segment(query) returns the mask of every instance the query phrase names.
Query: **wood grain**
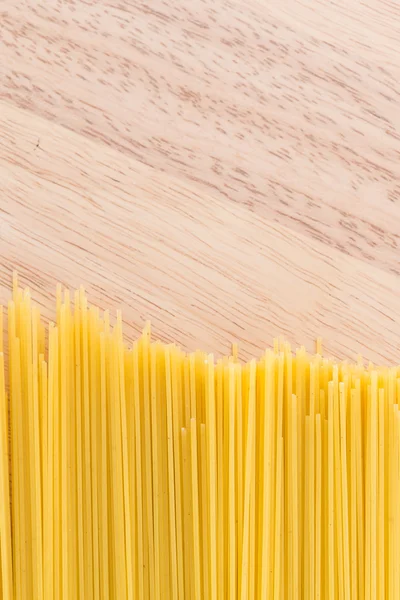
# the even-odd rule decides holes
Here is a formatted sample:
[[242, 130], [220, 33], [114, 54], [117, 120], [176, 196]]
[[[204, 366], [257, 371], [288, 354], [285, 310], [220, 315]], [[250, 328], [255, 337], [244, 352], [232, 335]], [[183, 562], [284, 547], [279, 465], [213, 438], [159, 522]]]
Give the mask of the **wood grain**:
[[16, 267], [42, 306], [45, 316], [50, 318], [56, 280], [71, 286], [86, 283], [92, 299], [104, 307], [123, 307], [129, 335], [135, 335], [148, 317], [152, 320], [156, 335], [192, 349], [198, 346], [226, 353], [232, 340], [240, 340], [243, 358], [257, 353], [278, 333], [311, 348], [313, 338], [322, 334], [327, 351], [338, 357], [352, 357], [360, 351], [372, 360], [398, 362], [399, 326], [396, 311], [400, 285], [399, 247], [400, 183], [400, 54], [400, 5], [395, 2], [372, 0], [350, 6], [343, 0], [303, 0], [296, 3], [223, 0], [122, 2], [3, 0], [0, 9], [0, 200], [1, 301], [7, 300], [11, 269]]

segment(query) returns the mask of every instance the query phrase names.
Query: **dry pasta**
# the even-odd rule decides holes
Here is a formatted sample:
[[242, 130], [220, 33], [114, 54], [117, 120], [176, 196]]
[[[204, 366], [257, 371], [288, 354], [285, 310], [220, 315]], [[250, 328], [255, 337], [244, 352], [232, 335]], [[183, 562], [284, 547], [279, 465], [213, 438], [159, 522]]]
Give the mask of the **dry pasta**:
[[[27, 290], [19, 289], [16, 278], [7, 312], [7, 347], [0, 336], [0, 598], [17, 599], [215, 600], [400, 599], [400, 369], [334, 362], [324, 357], [319, 339], [315, 356], [279, 340], [257, 360], [241, 364], [235, 344], [231, 356], [217, 359], [200, 351], [188, 355], [175, 345], [151, 341], [150, 324], [131, 346], [125, 342], [120, 312], [111, 326], [109, 314], [89, 305], [83, 288], [75, 293], [72, 302], [68, 290], [57, 289], [56, 319], [46, 330]], [[4, 312], [0, 308], [1, 332]]]

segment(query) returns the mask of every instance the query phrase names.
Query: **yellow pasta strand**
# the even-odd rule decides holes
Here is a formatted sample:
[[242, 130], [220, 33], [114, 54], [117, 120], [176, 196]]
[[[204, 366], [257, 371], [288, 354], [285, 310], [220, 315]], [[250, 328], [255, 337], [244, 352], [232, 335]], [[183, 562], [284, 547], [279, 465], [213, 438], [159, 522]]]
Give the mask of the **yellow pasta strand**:
[[336, 581], [335, 572], [335, 560], [336, 556], [335, 549], [335, 529], [334, 525], [335, 517], [334, 473], [334, 428], [333, 407], [334, 403], [333, 382], [330, 381], [328, 391], [328, 564], [328, 578], [329, 584], [327, 588], [329, 600], [335, 600], [335, 594]]
[[322, 432], [321, 415], [317, 413], [315, 422], [316, 426], [316, 469], [315, 492], [316, 505], [315, 510], [315, 596], [316, 600], [321, 599], [322, 579], [322, 559], [321, 555], [322, 537]]
[[256, 366], [254, 360], [250, 364], [249, 401], [247, 424], [245, 467], [244, 504], [244, 515], [243, 519], [244, 527], [242, 552], [241, 581], [241, 600], [245, 600], [248, 596], [249, 587], [248, 583], [249, 577], [249, 556], [250, 552], [249, 548], [250, 540], [250, 512], [251, 484], [253, 473], [253, 461], [255, 429], [255, 382]]
[[200, 546], [199, 508], [199, 496], [198, 473], [198, 453], [197, 430], [196, 420], [192, 417], [191, 422], [191, 482], [193, 509], [193, 546], [194, 568], [194, 591], [193, 596], [194, 600], [201, 600], [201, 569]]
[[292, 474], [291, 479], [292, 501], [292, 515], [293, 537], [293, 558], [292, 565], [293, 575], [292, 579], [293, 581], [292, 588], [294, 597], [298, 594], [299, 586], [299, 513], [298, 490], [298, 462], [297, 458], [298, 438], [297, 398], [294, 394], [293, 394], [292, 399], [292, 422], [291, 426], [292, 450]]
[[159, 471], [159, 458], [158, 460], [159, 446], [158, 442], [159, 430], [157, 416], [157, 351], [155, 346], [151, 344], [150, 351], [150, 367], [151, 375], [150, 390], [152, 443], [152, 471], [153, 493], [153, 504], [154, 510], [153, 514], [154, 530], [154, 567], [155, 571], [154, 592], [154, 600], [160, 600], [161, 596], [161, 579], [160, 552], [162, 551], [160, 545], [160, 520], [159, 499], [161, 491], [161, 485]]
[[[101, 331], [100, 336], [100, 401], [101, 423], [101, 482], [100, 489], [101, 511], [101, 555], [100, 566], [102, 595], [105, 599], [110, 596], [109, 574], [109, 537], [108, 514], [108, 477], [107, 460], [108, 438], [109, 433], [107, 423], [107, 389], [106, 350], [105, 333]], [[79, 426], [79, 435], [81, 430]]]
[[228, 410], [229, 416], [228, 439], [229, 449], [228, 453], [229, 459], [229, 481], [228, 498], [229, 516], [228, 539], [229, 550], [228, 573], [228, 591], [230, 600], [236, 600], [237, 595], [236, 564], [236, 558], [237, 554], [236, 543], [237, 536], [235, 518], [236, 514], [235, 505], [236, 507], [235, 497], [236, 493], [235, 478], [235, 385], [235, 374], [233, 365], [229, 365], [229, 381]]
[[[7, 424], [8, 420], [7, 414], [8, 412], [4, 373], [4, 357], [3, 352], [0, 352], [0, 417], [2, 421], [0, 431], [0, 492], [2, 500], [0, 506], [0, 538], [2, 585], [2, 596], [4, 600], [11, 600], [13, 596], [12, 557], [11, 530], [11, 521], [9, 508], [10, 504], [9, 483], [9, 461]], [[0, 326], [2, 330], [2, 314], [1, 312], [0, 322]]]

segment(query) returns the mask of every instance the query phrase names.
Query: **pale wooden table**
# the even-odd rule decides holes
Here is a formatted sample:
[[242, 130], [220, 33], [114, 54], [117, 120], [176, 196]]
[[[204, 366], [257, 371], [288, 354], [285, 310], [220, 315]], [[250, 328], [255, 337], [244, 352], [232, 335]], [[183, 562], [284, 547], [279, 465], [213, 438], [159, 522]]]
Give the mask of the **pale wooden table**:
[[399, 361], [400, 234], [400, 5], [394, 1], [302, 0], [298, 2], [243, 0], [60, 1], [2, 0], [0, 8], [0, 300], [7, 301], [12, 268], [18, 268], [23, 282], [30, 285], [47, 318], [52, 315], [56, 280], [72, 287], [85, 282], [92, 300], [103, 307], [122, 307], [131, 337], [151, 318], [155, 335], [193, 349], [198, 346], [220, 353], [227, 352], [232, 339], [240, 341], [242, 358], [257, 353], [279, 333], [312, 349], [315, 337], [322, 334], [328, 354], [350, 358], [360, 351], [374, 361]]

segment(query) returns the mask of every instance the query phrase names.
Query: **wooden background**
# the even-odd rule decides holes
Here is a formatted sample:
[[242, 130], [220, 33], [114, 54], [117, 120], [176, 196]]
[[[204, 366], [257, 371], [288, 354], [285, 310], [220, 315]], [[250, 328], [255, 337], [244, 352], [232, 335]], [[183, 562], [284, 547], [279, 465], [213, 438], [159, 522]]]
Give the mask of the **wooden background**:
[[1, 0], [0, 17], [0, 301], [8, 300], [12, 268], [18, 268], [23, 283], [29, 284], [46, 317], [52, 316], [56, 280], [73, 287], [85, 282], [91, 299], [102, 307], [123, 308], [129, 337], [138, 333], [146, 319], [151, 318], [156, 336], [181, 343], [185, 348], [227, 352], [232, 340], [239, 340], [243, 359], [257, 353], [280, 333], [296, 344], [303, 343], [312, 350], [315, 337], [322, 334], [329, 355], [352, 358], [360, 351], [371, 360], [399, 362], [400, 329], [398, 314], [400, 290], [400, 4], [395, 0], [309, 0], [272, 2], [256, 0], [123, 0]]

